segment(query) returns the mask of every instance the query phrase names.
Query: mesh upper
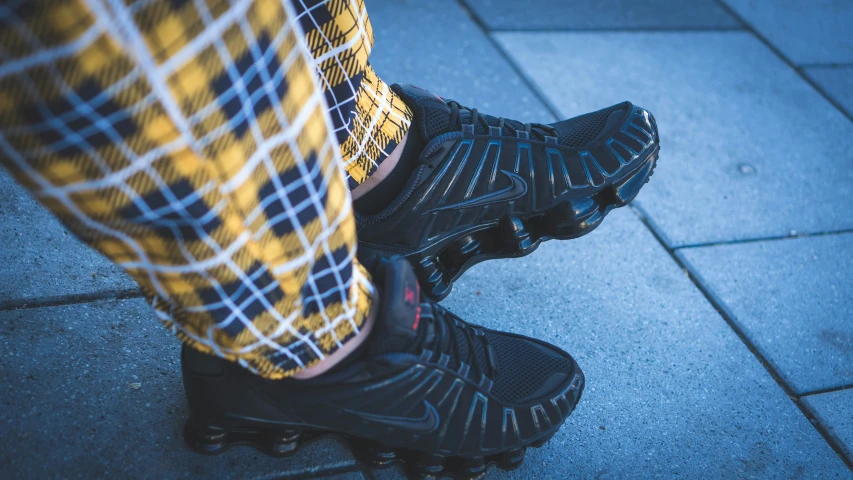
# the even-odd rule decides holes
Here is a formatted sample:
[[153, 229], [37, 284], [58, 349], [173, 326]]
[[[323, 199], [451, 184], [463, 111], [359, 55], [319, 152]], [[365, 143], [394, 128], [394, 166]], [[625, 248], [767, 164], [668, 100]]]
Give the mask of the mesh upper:
[[556, 372], [572, 373], [572, 362], [567, 358], [538, 344], [531, 341], [495, 332], [486, 332], [488, 339], [494, 350], [496, 356], [497, 372], [492, 392], [497, 397], [508, 402], [517, 402], [527, 397], [541, 388], [546, 381]]
[[625, 104], [619, 104], [601, 110], [551, 124], [550, 124], [558, 133], [559, 143], [572, 148], [580, 148], [587, 145], [604, 131], [609, 117], [613, 112], [623, 111], [627, 108]]
[[446, 132], [450, 116], [450, 114], [437, 108], [425, 108], [423, 118], [420, 120], [423, 122], [425, 131], [428, 138], [432, 138]]

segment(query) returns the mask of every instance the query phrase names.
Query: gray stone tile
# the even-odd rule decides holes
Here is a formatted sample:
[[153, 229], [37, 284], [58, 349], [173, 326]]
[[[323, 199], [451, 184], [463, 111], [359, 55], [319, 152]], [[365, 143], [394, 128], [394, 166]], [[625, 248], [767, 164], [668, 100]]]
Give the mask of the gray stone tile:
[[815, 232], [853, 228], [853, 209], [837, 207], [853, 203], [853, 124], [753, 36], [739, 32], [685, 33], [663, 32], [635, 33], [504, 33], [496, 37], [566, 116], [574, 116], [628, 99], [653, 111], [661, 132], [661, 156], [654, 177], [638, 196], [638, 202], [671, 246], [787, 235], [790, 231]]
[[643, 225], [628, 208], [613, 211], [598, 230], [575, 241], [546, 243], [533, 255], [519, 259], [486, 262], [474, 267], [459, 281], [445, 305], [467, 320], [487, 326], [540, 337], [565, 349], [575, 357], [586, 374], [587, 386], [578, 408], [558, 435], [544, 448], [530, 450], [523, 468], [508, 475], [492, 469], [489, 478], [635, 478], [639, 472], [646, 478], [733, 478], [756, 477], [853, 478], [843, 463]]
[[722, 0], [748, 23], [765, 37], [787, 57], [796, 64], [825, 63], [846, 63], [853, 62], [853, 36], [850, 32], [850, 26], [853, 22], [853, 3], [845, 0], [783, 0], [767, 1], [745, 0]]
[[51, 301], [63, 296], [134, 290], [136, 284], [116, 266], [80, 242], [70, 233], [45, 209], [38, 204], [24, 188], [15, 183], [5, 170], [0, 170], [0, 254], [0, 306], [37, 301]]
[[375, 36], [375, 44], [370, 57], [371, 64], [382, 79], [388, 83], [411, 83], [489, 114], [505, 116], [523, 121], [551, 122], [553, 118], [493, 45], [454, 0], [431, 0], [427, 2], [402, 2], [390, 0], [369, 1], [368, 9]]
[[[297, 456], [281, 459], [268, 457], [248, 447], [236, 447], [221, 455], [210, 457], [193, 453], [184, 446], [181, 431], [187, 414], [179, 367], [179, 342], [156, 321], [152, 312], [141, 299], [0, 312], [0, 422], [3, 432], [0, 436], [0, 464], [6, 478], [275, 478], [287, 475], [303, 476], [328, 468], [340, 468], [354, 463], [347, 449], [336, 441], [326, 440], [306, 446]], [[141, 387], [133, 390], [128, 384], [139, 382]]]
[[853, 250], [853, 234], [845, 234], [678, 250], [678, 255], [689, 263], [691, 270], [719, 301], [767, 359], [772, 363], [795, 392], [800, 393], [853, 384]]
[[853, 389], [839, 391], [803, 397], [801, 400], [826, 429], [838, 442], [847, 455], [853, 458]]
[[675, 0], [577, 0], [569, 2], [558, 0], [465, 0], [490, 29], [609, 29], [632, 28], [694, 28], [736, 27], [740, 24], [712, 0], [694, 0], [687, 2]]
[[823, 88], [826, 93], [845, 109], [848, 114], [853, 115], [853, 67], [817, 67], [805, 69], [806, 74], [819, 85]]

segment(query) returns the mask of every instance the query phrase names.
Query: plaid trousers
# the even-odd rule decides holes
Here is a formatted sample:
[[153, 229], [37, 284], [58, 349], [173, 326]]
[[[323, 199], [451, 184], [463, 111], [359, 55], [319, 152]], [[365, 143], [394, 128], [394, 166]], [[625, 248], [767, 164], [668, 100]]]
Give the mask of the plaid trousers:
[[192, 347], [235, 361], [266, 378], [286, 377], [328, 356], [358, 332], [370, 310], [374, 290], [369, 275], [355, 258], [356, 234], [349, 190], [365, 180], [405, 135], [412, 113], [367, 64], [374, 37], [362, 0], [14, 0], [0, 3], [0, 159], [17, 178], [80, 239], [122, 267], [138, 284], [163, 324]]

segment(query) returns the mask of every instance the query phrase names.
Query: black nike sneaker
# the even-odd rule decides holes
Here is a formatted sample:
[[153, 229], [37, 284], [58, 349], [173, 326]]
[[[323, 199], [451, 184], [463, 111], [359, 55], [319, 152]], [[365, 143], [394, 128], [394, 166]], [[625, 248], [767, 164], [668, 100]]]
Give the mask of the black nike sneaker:
[[525, 256], [534, 251], [543, 240], [576, 238], [595, 229], [611, 209], [630, 203], [651, 176], [660, 149], [656, 122], [648, 111], [627, 102], [554, 124], [527, 124], [483, 114], [410, 85], [393, 85], [393, 89], [415, 113], [408, 139], [424, 145], [418, 164], [398, 198], [382, 211], [370, 216], [357, 215], [360, 258], [369, 264], [371, 258], [395, 255], [405, 256], [413, 265], [426, 295], [438, 301], [448, 295], [454, 282], [468, 267], [487, 259]]
[[465, 322], [432, 301], [419, 299], [419, 289], [413, 270], [404, 259], [389, 260], [383, 268], [380, 312], [364, 353], [344, 365], [311, 380], [264, 380], [236, 364], [183, 347], [182, 372], [191, 416], [185, 428], [185, 439], [194, 450], [213, 455], [232, 445], [246, 443], [272, 455], [291, 455], [305, 442], [331, 434], [344, 437], [360, 460], [377, 467], [403, 461], [410, 472], [422, 475], [452, 475], [477, 479], [492, 462], [507, 470], [521, 465], [527, 446], [539, 447], [554, 435], [574, 409], [583, 391], [584, 375], [569, 354], [542, 341], [478, 327]]

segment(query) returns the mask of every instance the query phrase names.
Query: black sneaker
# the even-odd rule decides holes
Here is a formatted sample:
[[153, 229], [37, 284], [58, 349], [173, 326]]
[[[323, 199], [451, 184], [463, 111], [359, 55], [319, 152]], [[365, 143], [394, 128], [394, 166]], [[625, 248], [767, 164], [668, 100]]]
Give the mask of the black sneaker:
[[426, 295], [438, 301], [450, 293], [453, 282], [469, 267], [485, 259], [519, 257], [533, 252], [543, 240], [575, 238], [594, 230], [612, 208], [624, 206], [632, 200], [651, 176], [659, 151], [659, 138], [654, 118], [648, 111], [626, 102], [599, 111], [548, 125], [530, 124], [488, 116], [410, 85], [391, 86], [413, 110], [414, 122], [408, 138], [425, 144], [416, 168], [400, 196], [384, 210], [372, 216], [355, 215], [358, 222], [359, 256], [367, 262], [374, 257], [405, 256], [413, 265]]
[[403, 461], [409, 470], [422, 475], [480, 476], [492, 462], [507, 470], [521, 465], [527, 446], [540, 447], [556, 433], [578, 403], [584, 384], [583, 374], [569, 354], [542, 341], [470, 325], [429, 300], [418, 301], [418, 285], [412, 269], [405, 260], [397, 259], [385, 264], [380, 314], [363, 355], [312, 380], [264, 380], [236, 364], [183, 347], [182, 368], [190, 415], [185, 431], [185, 439], [194, 450], [213, 455], [232, 445], [246, 442], [271, 455], [289, 455], [305, 442], [327, 435], [344, 436], [359, 459], [380, 467]]

